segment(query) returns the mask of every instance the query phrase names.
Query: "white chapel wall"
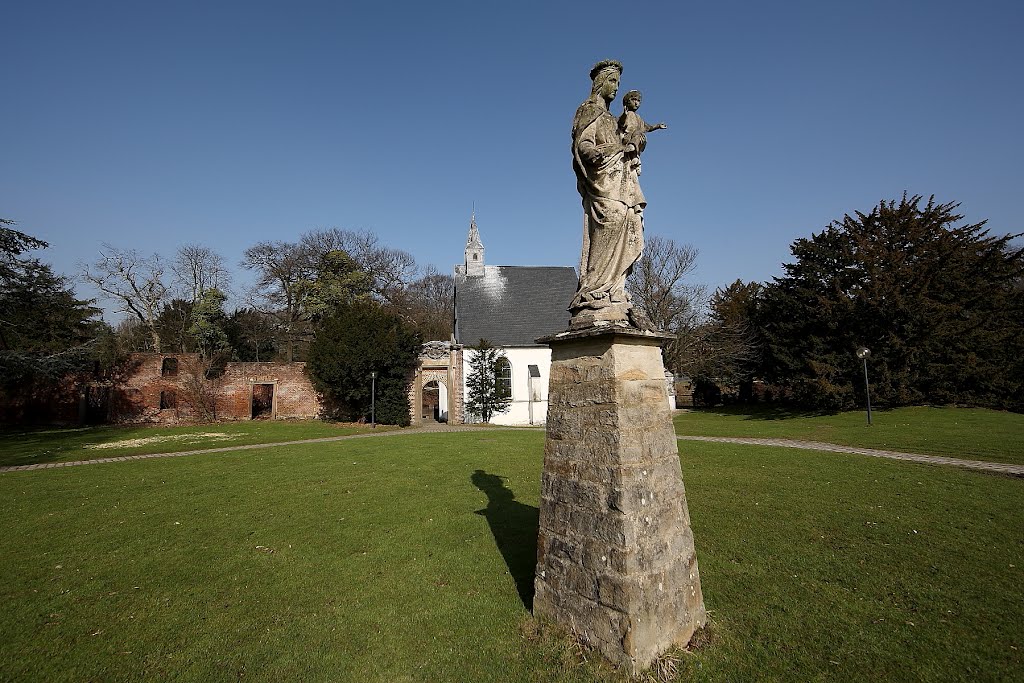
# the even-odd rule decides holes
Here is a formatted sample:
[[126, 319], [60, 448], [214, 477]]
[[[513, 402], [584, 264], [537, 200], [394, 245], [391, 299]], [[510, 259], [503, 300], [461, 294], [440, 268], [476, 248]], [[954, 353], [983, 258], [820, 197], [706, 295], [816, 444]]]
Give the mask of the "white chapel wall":
[[[531, 407], [533, 420], [532, 424], [538, 425], [546, 423], [549, 374], [551, 362], [551, 350], [546, 347], [506, 347], [502, 349], [512, 367], [512, 403], [508, 411], [492, 416], [491, 423], [501, 425], [531, 425]], [[530, 364], [537, 365], [541, 376], [533, 379], [534, 401], [530, 400], [529, 388], [530, 384], [528, 367]], [[463, 377], [468, 378], [471, 371], [469, 361], [473, 350], [468, 349], [463, 358]], [[466, 422], [477, 421], [474, 417], [466, 414]]]

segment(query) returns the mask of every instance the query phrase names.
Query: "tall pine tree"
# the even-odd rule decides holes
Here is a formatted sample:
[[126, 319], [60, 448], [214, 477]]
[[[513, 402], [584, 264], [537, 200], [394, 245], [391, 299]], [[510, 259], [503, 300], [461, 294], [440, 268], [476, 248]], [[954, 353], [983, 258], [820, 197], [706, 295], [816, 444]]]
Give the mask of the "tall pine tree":
[[22, 391], [34, 381], [55, 381], [70, 373], [78, 372], [92, 365], [92, 350], [87, 346], [102, 330], [104, 325], [96, 319], [100, 312], [90, 301], [78, 299], [66, 279], [53, 273], [51, 266], [25, 253], [48, 247], [47, 243], [12, 228], [13, 221], [0, 219], [0, 383]]

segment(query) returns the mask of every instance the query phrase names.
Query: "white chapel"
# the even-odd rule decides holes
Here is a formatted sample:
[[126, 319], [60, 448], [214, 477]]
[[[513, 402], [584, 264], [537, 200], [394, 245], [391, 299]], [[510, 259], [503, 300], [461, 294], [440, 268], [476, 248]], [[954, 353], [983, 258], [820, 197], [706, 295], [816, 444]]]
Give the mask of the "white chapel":
[[579, 283], [576, 269], [565, 266], [499, 266], [486, 264], [484, 247], [473, 215], [465, 248], [463, 263], [455, 266], [454, 325], [451, 343], [430, 342], [425, 347], [411, 396], [415, 423], [437, 418], [455, 424], [473, 421], [474, 417], [465, 413], [464, 402], [472, 348], [483, 338], [503, 351], [506, 360], [497, 374], [498, 383], [511, 393], [512, 402], [509, 410], [491, 417], [492, 424], [515, 425], [545, 424], [551, 353], [549, 347], [536, 343], [537, 338], [567, 330], [569, 321], [568, 307]]

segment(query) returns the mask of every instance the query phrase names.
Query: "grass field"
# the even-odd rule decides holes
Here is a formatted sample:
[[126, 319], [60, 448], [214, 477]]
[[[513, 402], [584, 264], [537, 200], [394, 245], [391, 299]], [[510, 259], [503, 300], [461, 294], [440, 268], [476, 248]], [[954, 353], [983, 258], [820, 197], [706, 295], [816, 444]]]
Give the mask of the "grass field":
[[[584, 663], [560, 640], [534, 637], [530, 614], [517, 589], [532, 583], [543, 433], [495, 431], [400, 436], [0, 475], [0, 601], [0, 680], [363, 681], [616, 681], [617, 676], [589, 659]], [[857, 456], [724, 444], [684, 443], [682, 460], [706, 602], [713, 618], [707, 646], [680, 659], [681, 680], [711, 681], [800, 680], [872, 681], [1013, 680], [1023, 671], [1024, 481]]]
[[[675, 417], [676, 432], [681, 435], [787, 438], [1017, 464], [1024, 464], [1024, 415], [981, 409], [915, 407], [873, 412], [873, 426], [866, 426], [864, 412], [851, 412], [834, 415], [814, 415], [770, 407], [739, 408], [731, 407], [677, 413]], [[0, 431], [0, 466], [95, 459], [147, 453], [159, 453], [347, 435], [371, 430], [366, 426], [336, 424], [315, 420], [301, 421], [252, 421], [178, 427], [112, 426], [64, 429], [10, 430]]]
[[867, 425], [865, 411], [825, 415], [798, 413], [775, 407], [735, 407], [694, 410], [677, 414], [674, 419], [677, 433], [683, 435], [776, 438], [808, 440], [854, 446], [1024, 465], [1024, 415], [984, 409], [913, 407], [872, 412], [872, 426]]
[[[172, 427], [140, 426], [110, 426], [0, 431], [0, 466], [96, 459], [148, 453], [161, 453], [259, 443], [269, 443], [352, 434], [370, 430], [370, 426], [344, 425], [316, 420], [292, 421], [259, 421], [251, 421]], [[378, 425], [377, 430], [387, 429]]]

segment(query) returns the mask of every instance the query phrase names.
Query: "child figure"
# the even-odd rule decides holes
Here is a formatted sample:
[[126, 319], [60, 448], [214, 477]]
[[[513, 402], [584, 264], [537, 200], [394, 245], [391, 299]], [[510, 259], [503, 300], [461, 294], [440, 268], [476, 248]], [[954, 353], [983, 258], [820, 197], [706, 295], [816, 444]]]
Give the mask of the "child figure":
[[642, 94], [636, 90], [632, 90], [623, 95], [623, 111], [618, 122], [624, 145], [633, 145], [634, 149], [632, 153], [631, 163], [637, 174], [640, 174], [640, 155], [646, 147], [646, 133], [661, 129], [666, 129], [667, 125], [663, 123], [649, 125], [636, 113], [642, 101]]

